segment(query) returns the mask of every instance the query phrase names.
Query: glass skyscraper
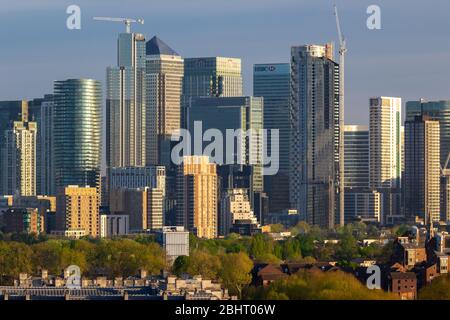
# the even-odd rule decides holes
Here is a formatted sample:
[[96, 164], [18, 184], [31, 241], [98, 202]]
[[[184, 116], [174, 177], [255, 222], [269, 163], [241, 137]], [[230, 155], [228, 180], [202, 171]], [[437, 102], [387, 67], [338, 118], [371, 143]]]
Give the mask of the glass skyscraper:
[[106, 112], [107, 117], [106, 128], [106, 157], [108, 167], [137, 166], [141, 166], [145, 165], [146, 129], [146, 92], [145, 87], [146, 83], [145, 78], [145, 38], [142, 34], [134, 33], [121, 33], [118, 38], [118, 44], [117, 55], [118, 57], [117, 66], [107, 68], [107, 89]]
[[183, 110], [182, 115], [182, 126], [185, 127], [186, 109], [189, 103], [189, 98], [194, 97], [230, 97], [243, 95], [243, 87], [241, 69], [241, 59], [225, 57], [203, 57], [199, 58], [186, 58], [184, 61], [184, 68], [183, 91], [182, 106]]
[[339, 92], [339, 65], [333, 59], [333, 48], [331, 44], [323, 45], [308, 45], [291, 47], [291, 90], [290, 109], [292, 128], [290, 158], [290, 196], [292, 205], [306, 221], [307, 223], [325, 228], [331, 228], [344, 223], [344, 214], [340, 210], [340, 191], [339, 152], [340, 124], [339, 113], [340, 109]]
[[[268, 194], [269, 198], [269, 208], [270, 212], [280, 212], [289, 208], [289, 152], [290, 130], [289, 98], [290, 92], [290, 63], [279, 63], [277, 64], [255, 64], [253, 72], [253, 97], [264, 97], [264, 129], [271, 130], [275, 129], [279, 130], [279, 170], [278, 174], [271, 176], [265, 176], [265, 190]], [[271, 138], [267, 138], [267, 154], [271, 155], [273, 151], [271, 145]]]
[[102, 133], [102, 91], [100, 82], [92, 79], [70, 79], [62, 81], [55, 81], [54, 86], [54, 159], [56, 186], [57, 191], [69, 185], [74, 185], [96, 187], [100, 194], [101, 137]]
[[410, 121], [414, 120], [416, 115], [417, 116], [422, 114], [428, 116], [430, 119], [439, 121], [440, 127], [440, 158], [441, 166], [444, 166], [448, 156], [450, 152], [450, 101], [427, 101], [422, 99], [418, 101], [410, 101], [406, 102], [406, 121]]
[[369, 131], [368, 126], [356, 125], [346, 125], [344, 129], [344, 185], [346, 189], [346, 192], [356, 189], [368, 189], [369, 185]]

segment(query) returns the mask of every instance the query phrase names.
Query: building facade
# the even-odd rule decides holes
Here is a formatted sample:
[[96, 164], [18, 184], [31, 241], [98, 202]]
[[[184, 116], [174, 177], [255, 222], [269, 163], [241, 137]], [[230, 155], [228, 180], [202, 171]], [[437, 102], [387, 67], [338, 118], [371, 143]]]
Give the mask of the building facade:
[[387, 97], [375, 97], [370, 99], [369, 114], [370, 112], [369, 137], [370, 150], [369, 157], [369, 188], [383, 193], [384, 211], [383, 223], [388, 224], [394, 223], [403, 217], [401, 210], [401, 191], [402, 155], [401, 124], [401, 98]]
[[62, 81], [55, 81], [54, 86], [54, 151], [55, 183], [57, 191], [71, 185], [78, 185], [95, 187], [100, 195], [100, 174], [101, 154], [102, 118], [101, 85], [99, 81], [88, 79], [70, 79]]
[[[191, 98], [190, 105], [188, 111], [187, 128], [190, 133], [193, 142], [191, 151], [195, 155], [202, 155], [209, 143], [202, 140], [201, 147], [201, 151], [194, 147], [195, 142], [202, 138], [203, 134], [210, 129], [214, 130], [215, 134], [223, 136], [223, 143], [218, 148], [222, 148], [222, 152], [217, 151], [211, 160], [219, 165], [247, 165], [252, 167], [251, 178], [250, 197], [253, 205], [253, 193], [264, 191], [263, 168], [263, 112], [264, 108], [263, 103], [263, 98], [259, 97], [217, 97], [213, 98]], [[229, 130], [240, 131], [241, 135], [236, 134], [230, 138]], [[228, 148], [235, 148], [229, 151]]]
[[78, 233], [95, 237], [100, 236], [99, 201], [98, 190], [94, 187], [82, 187], [75, 185], [71, 185], [59, 189], [57, 196], [56, 229], [64, 234]]
[[219, 233], [221, 236], [225, 236], [229, 234], [232, 227], [238, 220], [244, 220], [251, 221], [256, 224], [257, 220], [251, 208], [250, 200], [248, 194], [248, 190], [244, 189], [228, 189], [227, 192], [222, 194], [220, 213], [219, 229]]
[[5, 226], [5, 233], [18, 233], [39, 234], [44, 231], [43, 228], [43, 217], [39, 213], [38, 208], [22, 208], [14, 207], [6, 210], [3, 217]]
[[108, 167], [142, 166], [145, 165], [146, 149], [146, 104], [145, 39], [144, 35], [137, 33], [121, 33], [118, 38], [117, 66], [109, 67], [107, 71], [106, 130], [106, 158]]
[[446, 162], [450, 152], [450, 101], [427, 101], [423, 99], [417, 101], [410, 101], [406, 102], [406, 121], [414, 120], [415, 116], [424, 115], [428, 116], [431, 120], [435, 120], [439, 121], [440, 127], [440, 160], [442, 168]]
[[202, 57], [200, 58], [185, 58], [184, 63], [183, 96], [182, 99], [182, 127], [186, 129], [186, 112], [189, 105], [189, 99], [192, 97], [230, 97], [243, 95], [243, 84], [241, 70], [241, 59], [225, 57]]
[[333, 59], [333, 47], [330, 43], [323, 46], [317, 45], [296, 46], [291, 48], [291, 81], [290, 104], [291, 124], [292, 128], [290, 144], [290, 190], [291, 206], [299, 211], [307, 223], [326, 228], [332, 228], [337, 225], [344, 225], [344, 214], [340, 208], [340, 186], [341, 182], [340, 171], [340, 133], [339, 66]]
[[110, 210], [112, 214], [127, 215], [129, 218], [129, 228], [130, 232], [152, 231], [161, 229], [164, 225], [164, 191], [156, 188], [142, 187], [144, 188], [115, 188], [111, 189], [110, 198]]
[[171, 143], [170, 139], [173, 133], [177, 133], [180, 128], [181, 116], [181, 99], [184, 69], [183, 58], [156, 36], [146, 43], [146, 98], [148, 116], [146, 122], [146, 165], [171, 165]]
[[20, 121], [14, 121], [10, 130], [4, 132], [5, 135], [3, 151], [2, 155], [3, 159], [2, 163], [3, 167], [2, 172], [2, 182], [4, 194], [27, 196], [32, 196], [36, 195], [36, 153], [37, 131], [37, 126], [36, 122], [29, 122], [26, 117]]
[[165, 249], [166, 255], [166, 259], [169, 263], [173, 263], [177, 257], [182, 256], [189, 256], [189, 232], [185, 230], [183, 226], [166, 226], [156, 233], [158, 243]]
[[345, 193], [345, 223], [351, 223], [357, 221], [370, 222], [379, 223], [383, 215], [383, 198], [382, 194], [376, 191], [366, 191], [362, 190], [358, 191], [353, 190], [353, 191]]
[[116, 236], [126, 235], [129, 234], [129, 215], [108, 215], [104, 214], [100, 216], [100, 237], [105, 238], [110, 238]]
[[356, 125], [346, 125], [344, 129], [344, 148], [345, 152], [344, 159], [344, 184], [346, 189], [346, 193], [356, 189], [369, 189], [369, 130], [368, 126]]
[[265, 190], [269, 198], [269, 210], [272, 212], [280, 212], [289, 208], [289, 156], [290, 126], [289, 100], [290, 92], [290, 64], [286, 63], [276, 63], [274, 64], [255, 64], [253, 70], [253, 97], [264, 97], [264, 129], [271, 130], [279, 130], [278, 148], [272, 148], [272, 138], [268, 137], [266, 147], [266, 154], [273, 154], [278, 151], [279, 171], [276, 175], [265, 176], [264, 179]]
[[412, 222], [416, 216], [422, 218], [426, 223], [433, 222], [439, 222], [441, 218], [441, 211], [440, 202], [441, 193], [440, 184], [441, 178], [440, 155], [440, 126], [438, 121], [431, 120], [426, 116], [416, 116], [415, 120], [405, 121], [405, 153], [404, 198], [405, 214]]
[[210, 162], [207, 156], [184, 156], [182, 164], [178, 167], [177, 184], [177, 225], [183, 226], [200, 238], [204, 238], [211, 239], [217, 237], [218, 227], [217, 175], [216, 168], [216, 164]]

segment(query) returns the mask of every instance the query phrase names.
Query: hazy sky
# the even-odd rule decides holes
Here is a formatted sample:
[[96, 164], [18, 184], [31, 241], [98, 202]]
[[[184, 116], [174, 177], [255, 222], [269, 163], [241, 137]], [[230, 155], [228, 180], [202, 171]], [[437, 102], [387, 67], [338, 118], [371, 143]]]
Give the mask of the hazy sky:
[[[125, 29], [120, 23], [91, 21], [93, 16], [143, 17], [146, 25], [133, 26], [135, 31], [143, 33], [149, 38], [156, 34], [184, 57], [212, 56], [216, 55], [238, 57], [243, 60], [243, 70], [246, 94], [252, 94], [252, 65], [256, 63], [277, 62], [289, 62], [290, 45], [338, 41], [332, 6], [334, 2], [329, 0], [105, 0], [0, 0], [0, 100], [38, 97], [52, 92], [53, 80], [83, 77], [99, 79], [104, 83], [106, 66], [116, 63], [116, 36]], [[340, 14], [349, 49], [346, 62], [346, 123], [368, 123], [368, 97], [377, 95], [400, 96], [404, 101], [424, 97], [430, 99], [450, 99], [450, 0], [336, 0]], [[71, 4], [78, 4], [82, 10], [82, 29], [71, 31], [66, 28], [66, 7]], [[381, 7], [382, 29], [373, 31], [366, 29], [366, 8], [375, 3]]]

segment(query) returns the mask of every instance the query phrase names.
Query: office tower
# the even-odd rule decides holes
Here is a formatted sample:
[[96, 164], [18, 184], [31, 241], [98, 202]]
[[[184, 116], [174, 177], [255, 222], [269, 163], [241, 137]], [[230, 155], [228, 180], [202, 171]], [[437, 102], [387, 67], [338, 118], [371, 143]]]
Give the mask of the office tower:
[[[231, 165], [248, 165], [252, 167], [250, 186], [251, 193], [260, 192], [264, 191], [263, 174], [263, 135], [263, 98], [259, 97], [216, 97], [212, 98], [192, 98], [190, 104], [188, 111], [187, 128], [191, 134], [193, 141], [202, 137], [195, 136], [197, 124], [198, 134], [202, 134], [210, 129], [214, 129], [219, 130], [223, 138], [222, 153], [222, 158], [219, 160], [219, 152], [216, 153], [216, 159], [212, 159], [218, 164]], [[237, 141], [238, 137], [227, 138], [228, 135], [227, 130], [242, 130], [241, 140]], [[202, 145], [202, 150], [196, 150], [193, 146], [192, 151], [195, 155], [202, 155], [205, 148], [209, 143], [204, 141]], [[228, 150], [226, 145], [232, 141], [234, 150]], [[253, 193], [249, 196], [253, 201]]]
[[183, 84], [182, 107], [182, 127], [186, 128], [186, 112], [189, 105], [189, 99], [192, 97], [230, 97], [243, 95], [243, 84], [241, 70], [241, 59], [224, 57], [204, 57], [200, 58], [186, 58], [184, 61], [184, 75]]
[[339, 65], [333, 59], [333, 48], [331, 43], [323, 46], [315, 45], [306, 45], [291, 48], [291, 87], [290, 110], [292, 125], [290, 157], [290, 192], [291, 204], [303, 217], [309, 224], [331, 229], [336, 225], [344, 225], [344, 215], [340, 208], [340, 200], [339, 147], [340, 136], [339, 115]]
[[225, 236], [229, 234], [230, 230], [233, 225], [238, 220], [246, 220], [251, 221], [256, 224], [257, 223], [257, 219], [251, 209], [251, 205], [250, 200], [248, 196], [248, 190], [244, 189], [228, 189], [227, 192], [222, 194], [220, 213], [219, 230], [219, 235]]
[[439, 121], [440, 125], [440, 158], [441, 166], [445, 165], [447, 158], [450, 152], [450, 101], [427, 101], [423, 99], [418, 100], [420, 101], [408, 101], [406, 104], [406, 121], [414, 120], [416, 116], [423, 114], [429, 116], [431, 120], [435, 120]]
[[100, 237], [104, 238], [108, 238], [116, 236], [126, 235], [129, 234], [129, 215], [121, 215], [101, 214], [100, 217]]
[[370, 99], [369, 114], [370, 112], [369, 137], [370, 150], [369, 157], [369, 188], [383, 193], [384, 215], [381, 223], [388, 224], [394, 223], [403, 217], [401, 213], [401, 159], [402, 146], [401, 145], [401, 98], [385, 97], [375, 97]]
[[108, 167], [139, 166], [145, 165], [146, 129], [146, 112], [145, 49], [145, 38], [142, 34], [136, 33], [120, 33], [118, 39], [117, 58], [117, 66], [107, 68], [106, 133], [106, 158]]
[[164, 248], [166, 255], [166, 259], [169, 263], [173, 263], [177, 257], [182, 256], [189, 256], [189, 232], [185, 231], [184, 227], [180, 226], [166, 226], [161, 230], [156, 232], [156, 239], [159, 244]]
[[344, 161], [344, 183], [346, 192], [349, 192], [353, 189], [368, 189], [369, 185], [369, 131], [368, 126], [356, 125], [346, 125], [344, 129], [344, 148], [345, 152]]
[[145, 167], [130, 167], [110, 168], [110, 179], [109, 181], [110, 185], [110, 189], [123, 188], [141, 188], [148, 187], [161, 189], [164, 193], [166, 186], [166, 170], [164, 166], [149, 166]]
[[38, 208], [26, 208], [14, 207], [6, 210], [3, 217], [5, 226], [5, 233], [17, 233], [40, 234], [43, 230], [43, 220], [39, 213]]
[[412, 222], [416, 216], [422, 219], [427, 223], [440, 221], [440, 181], [441, 177], [440, 156], [440, 127], [438, 121], [431, 120], [426, 116], [418, 116], [413, 120], [405, 121], [405, 175], [404, 192], [405, 200], [404, 204], [406, 217]]
[[146, 91], [147, 111], [148, 116], [146, 122], [146, 165], [171, 165], [171, 143], [170, 139], [173, 133], [177, 133], [180, 127], [181, 101], [182, 86], [184, 69], [182, 57], [161, 40], [155, 36], [146, 43], [146, 83], [147, 87]]
[[[281, 212], [289, 208], [289, 152], [290, 130], [289, 98], [290, 92], [290, 64], [286, 63], [280, 63], [276, 64], [255, 64], [253, 72], [253, 96], [264, 98], [264, 129], [270, 130], [279, 129], [279, 172], [275, 175], [267, 176], [263, 177], [265, 181], [264, 185], [269, 197], [269, 207], [271, 212]], [[267, 138], [267, 154], [272, 154], [271, 138]]]
[[182, 164], [178, 167], [177, 184], [177, 225], [183, 226], [188, 230], [194, 233], [197, 237], [210, 239], [217, 237], [218, 222], [217, 179], [216, 164], [210, 162], [207, 156], [184, 156]]
[[129, 229], [133, 232], [140, 232], [148, 230], [154, 230], [161, 229], [164, 225], [164, 191], [157, 188], [144, 187], [142, 188], [113, 188], [110, 192], [110, 212], [115, 215], [117, 214], [129, 216]]
[[2, 175], [3, 193], [12, 195], [31, 196], [36, 195], [36, 148], [37, 126], [36, 122], [28, 122], [28, 118], [23, 116], [22, 121], [14, 121], [11, 128], [4, 132], [4, 140], [5, 144], [3, 148]]
[[99, 81], [88, 79], [71, 79], [62, 81], [54, 81], [54, 108], [53, 112], [54, 118], [54, 158], [56, 189], [65, 187], [69, 185], [91, 186], [96, 188], [100, 195], [101, 137], [102, 133], [101, 124], [102, 118], [101, 85]]
[[440, 194], [441, 200], [440, 204], [441, 208], [441, 220], [446, 222], [450, 222], [450, 172], [448, 169], [444, 169], [442, 177], [441, 175], [441, 183], [440, 181], [441, 188], [441, 192]]
[[381, 193], [376, 191], [372, 191], [357, 189], [355, 189], [350, 192], [345, 191], [345, 223], [352, 223], [356, 221], [369, 222], [380, 222], [383, 215], [383, 197]]
[[55, 186], [55, 180], [53, 158], [53, 111], [54, 107], [53, 100], [53, 95], [47, 94], [42, 98], [37, 98], [29, 101], [29, 119], [37, 123], [36, 162], [36, 193], [42, 195], [56, 195]]
[[82, 187], [75, 185], [70, 185], [58, 189], [56, 210], [57, 208], [56, 218], [57, 230], [66, 232], [78, 232], [81, 234], [96, 237], [99, 235], [99, 205], [98, 190], [94, 187]]

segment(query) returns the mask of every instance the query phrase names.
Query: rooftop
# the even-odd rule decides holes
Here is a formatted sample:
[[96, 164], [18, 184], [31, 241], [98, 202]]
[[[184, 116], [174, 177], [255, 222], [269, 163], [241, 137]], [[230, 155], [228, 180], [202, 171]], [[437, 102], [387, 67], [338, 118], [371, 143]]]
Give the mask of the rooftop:
[[179, 54], [171, 48], [164, 42], [156, 36], [153, 37], [153, 38], [149, 40], [146, 44], [146, 55], [170, 55], [179, 56]]

